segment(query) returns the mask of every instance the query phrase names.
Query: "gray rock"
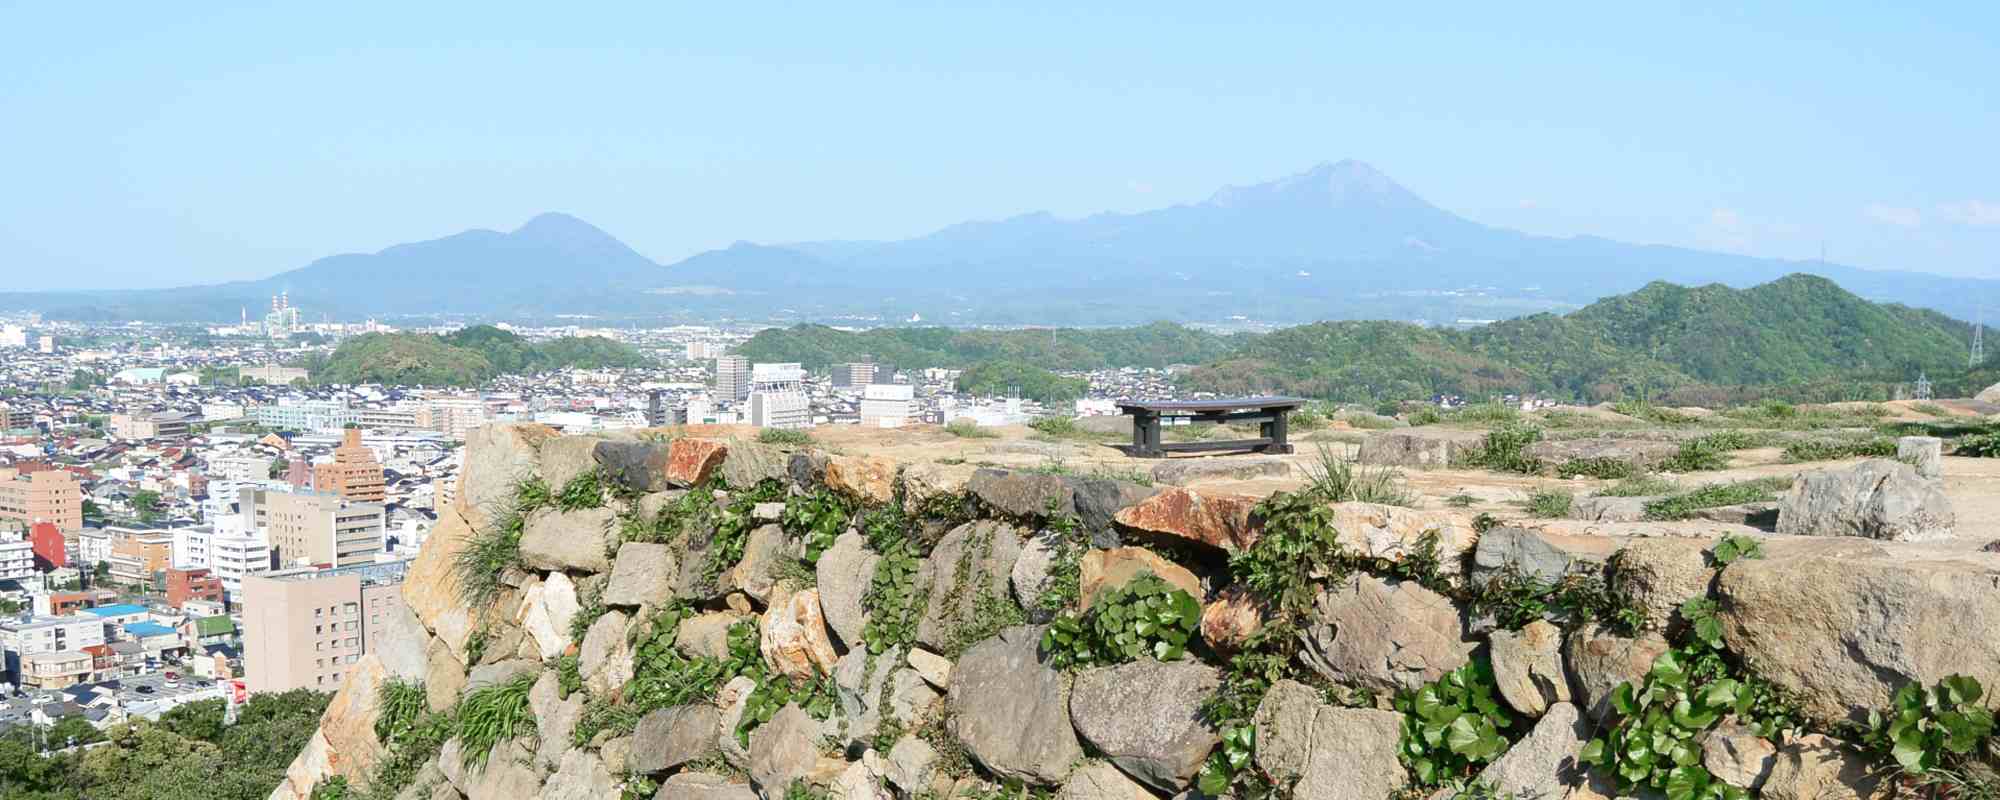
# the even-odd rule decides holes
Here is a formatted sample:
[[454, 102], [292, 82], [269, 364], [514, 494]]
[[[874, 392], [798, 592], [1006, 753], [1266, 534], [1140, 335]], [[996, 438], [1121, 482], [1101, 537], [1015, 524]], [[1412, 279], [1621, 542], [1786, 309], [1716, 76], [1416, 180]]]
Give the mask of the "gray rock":
[[630, 767], [633, 772], [651, 774], [674, 768], [700, 757], [712, 748], [719, 722], [719, 712], [712, 704], [704, 702], [654, 710], [640, 719], [633, 733]]
[[1290, 786], [1305, 774], [1313, 752], [1313, 734], [1317, 717], [1322, 710], [1329, 707], [1318, 691], [1286, 678], [1277, 682], [1267, 692], [1252, 717], [1256, 732], [1255, 763], [1281, 787]]
[[1770, 530], [1775, 528], [1778, 512], [1777, 503], [1756, 502], [1699, 509], [1694, 511], [1694, 519], [1725, 524], [1743, 525]]
[[1839, 741], [1816, 734], [1808, 734], [1780, 748], [1759, 795], [1763, 800], [1866, 800], [1893, 795], [1893, 787], [1882, 786], [1882, 775], [1873, 769], [1871, 761], [1861, 753], [1843, 747]]
[[1773, 743], [1758, 736], [1749, 728], [1732, 722], [1726, 722], [1705, 733], [1702, 740], [1703, 754], [1703, 765], [1713, 776], [1732, 786], [1754, 790], [1763, 787], [1776, 762], [1777, 748]]
[[1645, 519], [1645, 505], [1662, 498], [1658, 496], [1616, 497], [1610, 496], [1587, 496], [1574, 499], [1571, 508], [1571, 517], [1578, 520], [1604, 522], [1637, 522]]
[[726, 660], [729, 656], [728, 633], [730, 628], [745, 620], [755, 620], [756, 615], [732, 610], [723, 610], [699, 614], [682, 619], [677, 630], [675, 644], [676, 649], [692, 657], [706, 657]]
[[1240, 456], [1227, 458], [1180, 459], [1165, 460], [1153, 467], [1151, 474], [1156, 483], [1183, 486], [1206, 480], [1246, 480], [1270, 477], [1285, 477], [1291, 474], [1291, 465], [1287, 459], [1271, 456]]
[[827, 625], [841, 646], [854, 650], [860, 643], [867, 620], [862, 600], [872, 581], [880, 556], [867, 549], [865, 537], [852, 529], [835, 538], [834, 545], [821, 554], [816, 566], [816, 575], [822, 614]]
[[749, 767], [752, 783], [763, 794], [773, 797], [781, 796], [792, 782], [811, 774], [818, 762], [820, 725], [795, 703], [789, 703], [768, 721], [750, 733]]
[[550, 703], [546, 714], [538, 713], [536, 721], [538, 742], [535, 758], [538, 765], [545, 769], [555, 768], [560, 762], [564, 753], [571, 750], [571, 740], [576, 726], [582, 719], [586, 699], [580, 691], [566, 699]]
[[1655, 659], [1670, 648], [1667, 642], [1658, 632], [1646, 632], [1635, 638], [1622, 637], [1599, 625], [1592, 624], [1571, 633], [1565, 645], [1565, 654], [1573, 685], [1574, 696], [1584, 709], [1586, 718], [1593, 720], [1603, 719], [1608, 711], [1611, 694], [1620, 683], [1633, 682], [1636, 686], [1648, 674]]
[[[1064, 482], [1070, 489], [1077, 518], [1084, 531], [1090, 535], [1093, 546], [1101, 548], [1116, 547], [1121, 543], [1114, 524], [1115, 515], [1121, 510], [1153, 496], [1160, 490], [1128, 481], [1106, 478], [1086, 478], [1064, 477]], [[1195, 463], [1183, 461], [1175, 463]]]
[[1942, 477], [1942, 441], [1939, 437], [1923, 436], [1903, 436], [1896, 440], [1896, 460], [1910, 463], [1920, 477], [1928, 479], [1938, 479]]
[[747, 768], [750, 756], [747, 746], [739, 740], [735, 733], [746, 710], [749, 697], [756, 687], [755, 681], [747, 676], [738, 676], [727, 682], [717, 696], [717, 704], [720, 710], [716, 744], [719, 751], [728, 763], [741, 768]]
[[804, 554], [803, 544], [785, 534], [779, 525], [763, 525], [751, 531], [745, 544], [742, 559], [725, 574], [723, 583], [727, 587], [739, 591], [763, 604], [770, 604], [777, 582], [777, 570], [784, 560], [798, 557]]
[[1579, 753], [1592, 731], [1583, 721], [1577, 707], [1569, 703], [1557, 703], [1549, 708], [1529, 734], [1482, 770], [1475, 781], [1496, 789], [1490, 796], [1549, 796], [1549, 789], [1558, 786], [1569, 789], [1585, 784], [1587, 768], [1577, 762]]
[[1483, 447], [1486, 434], [1482, 432], [1426, 427], [1376, 432], [1367, 436], [1360, 445], [1357, 458], [1362, 464], [1420, 468], [1439, 468], [1446, 467]]
[[594, 454], [600, 439], [589, 436], [561, 436], [545, 441], [538, 450], [539, 470], [544, 481], [551, 490], [559, 491], [575, 478], [598, 467]]
[[461, 694], [466, 681], [466, 670], [441, 639], [432, 639], [427, 649], [427, 667], [424, 678], [424, 685], [428, 707], [433, 711], [441, 711], [454, 705]]
[[594, 457], [606, 476], [633, 491], [642, 492], [657, 492], [673, 488], [667, 478], [667, 466], [671, 449], [665, 442], [606, 440], [598, 442], [594, 451]]
[[664, 780], [652, 800], [758, 800], [758, 795], [749, 785], [730, 781], [727, 777], [708, 774], [683, 772], [674, 775]]
[[538, 797], [542, 800], [597, 800], [617, 796], [621, 782], [604, 765], [597, 754], [583, 749], [572, 749], [563, 754], [557, 770], [549, 776]]
[[781, 522], [786, 504], [782, 502], [763, 502], [752, 505], [751, 518], [755, 521], [761, 523], [776, 523]]
[[1087, 670], [1077, 675], [1069, 703], [1074, 725], [1080, 737], [1127, 774], [1158, 789], [1172, 792], [1193, 779], [1209, 752], [1221, 741], [1219, 735], [1203, 720], [1199, 709], [1221, 683], [1217, 669], [1189, 660], [1165, 663], [1144, 659], [1130, 663]]
[[399, 602], [384, 611], [383, 627], [371, 640], [370, 653], [379, 656], [389, 676], [411, 682], [422, 682], [429, 667], [428, 650], [431, 637], [421, 621], [407, 605]]
[[913, 670], [903, 666], [903, 652], [893, 649], [873, 658], [873, 670], [869, 668], [870, 657], [864, 648], [848, 651], [836, 665], [833, 676], [842, 716], [847, 721], [846, 734], [850, 743], [861, 745], [871, 741], [886, 717], [910, 727], [920, 714], [939, 698], [939, 694]]
[[544, 571], [574, 571], [590, 573], [605, 573], [611, 568], [607, 552], [607, 534], [615, 524], [615, 511], [608, 507], [567, 512], [551, 509], [540, 510], [529, 516], [520, 540], [520, 557], [527, 566]]
[[1587, 438], [1554, 440], [1546, 439], [1532, 443], [1524, 449], [1524, 455], [1540, 460], [1546, 467], [1555, 468], [1576, 461], [1603, 459], [1624, 464], [1636, 471], [1648, 471], [1677, 454], [1680, 445], [1676, 442], [1648, 440], [1625, 437], [1591, 437]]
[[1563, 535], [1512, 527], [1496, 527], [1483, 533], [1474, 549], [1473, 580], [1482, 582], [1499, 573], [1511, 569], [1523, 576], [1549, 583], [1558, 582], [1572, 572], [1601, 572], [1605, 564], [1623, 545], [1622, 540], [1609, 537]]
[[1054, 530], [1044, 530], [1028, 538], [1010, 572], [1010, 585], [1016, 602], [1026, 610], [1030, 622], [1038, 624], [1046, 623], [1054, 616], [1054, 612], [1037, 607], [1038, 599], [1047, 587], [1051, 569], [1054, 564], [1064, 538]]
[[1951, 538], [1957, 518], [1940, 482], [1920, 477], [1911, 466], [1886, 459], [1872, 459], [1845, 469], [1825, 469], [1802, 473], [1780, 500], [1777, 533], [1816, 536], [1850, 536], [1893, 541], [1930, 541]]
[[751, 441], [730, 441], [727, 454], [719, 473], [728, 486], [740, 489], [750, 489], [767, 480], [775, 481], [782, 485], [790, 483], [789, 469], [791, 454], [778, 447]]
[[936, 774], [939, 757], [935, 749], [925, 741], [913, 735], [904, 735], [891, 747], [886, 757], [884, 775], [891, 783], [906, 795], [914, 795], [929, 789]]
[[1381, 800], [1407, 783], [1409, 775], [1396, 756], [1402, 723], [1402, 714], [1371, 709], [1352, 709], [1327, 706], [1321, 709], [1315, 717], [1311, 733], [1312, 748], [1303, 774], [1293, 788], [1293, 797], [1335, 800]]
[[927, 591], [928, 605], [916, 631], [917, 642], [936, 650], [947, 652], [949, 642], [960, 629], [980, 622], [978, 598], [982, 591], [1006, 602], [1012, 568], [1021, 551], [1020, 534], [1012, 525], [990, 520], [982, 520], [962, 525], [945, 534], [919, 569], [915, 584]]
[[808, 489], [824, 484], [826, 467], [828, 460], [826, 454], [816, 451], [791, 453], [787, 463], [787, 474], [793, 486], [800, 489]]
[[1069, 713], [1069, 685], [1064, 675], [1040, 663], [1037, 657], [1041, 628], [1018, 625], [970, 648], [952, 668], [948, 695], [951, 734], [966, 747], [968, 754], [996, 776], [1042, 785], [1061, 784], [1082, 753]]
[[1618, 559], [1616, 590], [1628, 603], [1643, 611], [1648, 628], [1664, 629], [1675, 617], [1680, 606], [1688, 600], [1706, 596], [1716, 571], [1708, 565], [1707, 540], [1671, 538], [1653, 538], [1634, 541], [1627, 546]]
[[593, 694], [605, 694], [624, 685], [633, 675], [632, 656], [626, 634], [630, 619], [620, 611], [612, 610], [599, 617], [590, 627], [581, 646], [579, 657], [579, 671]]
[[1155, 796], [1143, 786], [1135, 782], [1109, 763], [1093, 762], [1076, 769], [1057, 794], [1057, 800], [1155, 800]]
[[1826, 724], [1863, 717], [1868, 710], [1890, 708], [1893, 691], [1908, 683], [1928, 687], [1953, 674], [1970, 675], [1989, 688], [2000, 684], [2000, 556], [1848, 539], [1804, 539], [1769, 543], [1764, 559], [1740, 559], [1724, 569], [1716, 587], [1724, 641], [1763, 677], [1795, 693], [1810, 716]]
[[966, 490], [999, 516], [1026, 521], [1047, 519], [1050, 514], [1069, 515], [1077, 513], [1074, 489], [1059, 476], [1046, 474], [981, 468], [968, 482]]
[[1496, 683], [1503, 698], [1512, 708], [1529, 717], [1541, 717], [1552, 704], [1569, 702], [1571, 692], [1562, 657], [1563, 634], [1560, 628], [1544, 620], [1538, 620], [1517, 631], [1494, 630], [1489, 636], [1489, 649]]
[[462, 741], [456, 738], [447, 741], [439, 751], [438, 766], [450, 783], [470, 800], [517, 800], [521, 798], [538, 796], [542, 781], [541, 772], [530, 764], [533, 754], [529, 746], [529, 737], [521, 737], [493, 745], [482, 764], [467, 766], [463, 764]]
[[486, 687], [504, 684], [522, 676], [541, 672], [542, 666], [537, 662], [519, 659], [512, 659], [479, 666], [470, 670], [462, 692], [469, 693]]
[[544, 442], [557, 436], [554, 429], [544, 425], [528, 424], [496, 424], [479, 427], [467, 433], [458, 489], [459, 504], [471, 529], [477, 531], [487, 530], [496, 518], [512, 507], [517, 484], [538, 474], [538, 447]]
[[912, 647], [905, 661], [927, 682], [939, 689], [947, 688], [953, 662], [945, 657], [921, 648]]
[[1334, 682], [1386, 692], [1414, 689], [1438, 678], [1466, 663], [1474, 646], [1461, 640], [1462, 627], [1458, 611], [1450, 600], [1411, 581], [1387, 581], [1368, 575], [1354, 575], [1343, 583], [1329, 586], [1315, 599], [1314, 609], [1302, 629], [1302, 659], [1313, 671]]
[[627, 542], [618, 549], [609, 582], [601, 598], [605, 605], [631, 607], [662, 607], [673, 599], [679, 571], [672, 547], [667, 545], [641, 542]]

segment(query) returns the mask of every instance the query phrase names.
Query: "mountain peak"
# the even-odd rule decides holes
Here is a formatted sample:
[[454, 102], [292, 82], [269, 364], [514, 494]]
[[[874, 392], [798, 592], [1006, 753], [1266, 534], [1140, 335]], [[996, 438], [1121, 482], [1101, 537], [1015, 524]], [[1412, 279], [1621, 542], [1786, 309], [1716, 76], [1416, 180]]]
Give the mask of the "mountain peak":
[[1429, 204], [1368, 163], [1353, 159], [1346, 159], [1336, 162], [1322, 162], [1302, 172], [1254, 185], [1225, 187], [1212, 195], [1205, 205], [1228, 208], [1249, 208], [1263, 210], [1288, 207], [1303, 210], [1370, 208], [1394, 209], [1431, 208]]

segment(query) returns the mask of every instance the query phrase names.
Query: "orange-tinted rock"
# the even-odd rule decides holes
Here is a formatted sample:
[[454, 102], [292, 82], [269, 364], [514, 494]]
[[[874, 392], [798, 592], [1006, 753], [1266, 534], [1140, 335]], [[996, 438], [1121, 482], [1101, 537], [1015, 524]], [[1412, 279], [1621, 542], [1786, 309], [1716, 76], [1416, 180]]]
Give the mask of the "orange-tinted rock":
[[721, 466], [727, 455], [727, 446], [720, 442], [698, 439], [682, 438], [672, 441], [665, 471], [668, 481], [677, 486], [690, 487], [703, 483]]
[[1233, 588], [1205, 606], [1201, 619], [1200, 628], [1203, 639], [1220, 652], [1228, 653], [1238, 650], [1262, 628], [1262, 609], [1248, 593]]
[[1254, 498], [1237, 495], [1203, 493], [1192, 489], [1173, 487], [1117, 512], [1115, 520], [1120, 526], [1140, 532], [1176, 537], [1218, 548], [1237, 550], [1247, 548], [1256, 541], [1259, 532], [1251, 517], [1251, 511], [1258, 501]]
[[1200, 581], [1192, 572], [1142, 547], [1122, 547], [1106, 550], [1090, 550], [1081, 558], [1079, 590], [1082, 609], [1089, 609], [1097, 596], [1104, 592], [1121, 587], [1143, 574], [1156, 575], [1170, 585], [1185, 591], [1199, 601], [1203, 596]]
[[834, 456], [828, 460], [825, 477], [828, 487], [870, 505], [885, 505], [893, 501], [898, 462], [884, 457]]
[[804, 590], [783, 598], [776, 598], [763, 617], [759, 649], [768, 664], [779, 672], [796, 679], [811, 679], [817, 675], [830, 674], [838, 660], [824, 623], [816, 590]]

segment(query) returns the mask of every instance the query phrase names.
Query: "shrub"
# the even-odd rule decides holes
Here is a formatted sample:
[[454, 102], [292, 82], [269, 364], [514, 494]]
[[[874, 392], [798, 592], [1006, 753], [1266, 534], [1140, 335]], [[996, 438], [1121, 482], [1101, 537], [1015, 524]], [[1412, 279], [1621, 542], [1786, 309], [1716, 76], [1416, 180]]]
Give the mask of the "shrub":
[[1498, 402], [1490, 402], [1467, 405], [1452, 414], [1455, 421], [1478, 423], [1512, 425], [1520, 422], [1522, 416], [1519, 408]]
[[1624, 400], [1613, 404], [1612, 409], [1617, 413], [1637, 419], [1668, 425], [1677, 425], [1690, 424], [1696, 421], [1694, 417], [1674, 410], [1657, 406], [1647, 400]]
[[1057, 617], [1043, 636], [1042, 647], [1049, 655], [1050, 663], [1058, 668], [1130, 662], [1144, 655], [1163, 662], [1181, 659], [1200, 622], [1202, 607], [1187, 591], [1176, 588], [1149, 572], [1117, 588], [1100, 594], [1090, 610], [1081, 616], [1066, 613]]
[[1735, 679], [1718, 680], [1699, 687], [1692, 684], [1684, 655], [1670, 650], [1656, 659], [1641, 688], [1622, 682], [1614, 692], [1610, 701], [1617, 718], [1606, 734], [1585, 744], [1578, 761], [1609, 770], [1623, 791], [1644, 787], [1664, 792], [1668, 800], [1691, 800], [1714, 797], [1724, 800], [1748, 800], [1747, 792], [1716, 780], [1702, 765], [1700, 736], [1751, 697]]
[[1896, 451], [1895, 441], [1886, 437], [1874, 437], [1869, 439], [1854, 441], [1826, 440], [1801, 440], [1788, 443], [1783, 452], [1784, 460], [1792, 463], [1833, 460], [1860, 456], [1879, 457], [1893, 456]]
[[2000, 433], [1987, 433], [1968, 436], [1960, 439], [1956, 442], [1952, 451], [1954, 455], [1970, 457], [2000, 457]]
[[1339, 417], [1353, 428], [1367, 430], [1386, 430], [1394, 427], [1393, 421], [1376, 415], [1365, 413], [1350, 413]]
[[1476, 765], [1491, 762], [1509, 747], [1516, 721], [1502, 708], [1490, 662], [1481, 656], [1415, 691], [1398, 694], [1392, 706], [1404, 715], [1398, 758], [1411, 769], [1418, 784], [1432, 787], [1448, 780], [1469, 778]]
[[1710, 508], [1756, 502], [1765, 502], [1775, 499], [1775, 491], [1790, 485], [1790, 478], [1763, 478], [1736, 482], [1706, 485], [1687, 492], [1668, 496], [1646, 504], [1644, 513], [1646, 519], [1665, 521], [1691, 518], [1699, 510]]
[[801, 430], [770, 428], [764, 428], [759, 431], [757, 438], [758, 443], [786, 446], [806, 446], [812, 444], [813, 440], [810, 434]]
[[1476, 615], [1491, 615], [1502, 629], [1516, 630], [1538, 620], [1552, 620], [1566, 627], [1576, 627], [1589, 622], [1604, 622], [1629, 631], [1636, 627], [1640, 616], [1612, 592], [1600, 572], [1593, 570], [1572, 571], [1557, 581], [1549, 582], [1522, 571], [1514, 564], [1508, 564], [1472, 588], [1467, 599], [1468, 608]]
[[1726, 566], [1738, 560], [1754, 560], [1763, 558], [1762, 541], [1749, 536], [1732, 534], [1723, 536], [1710, 551], [1710, 557], [1717, 566]]
[[1574, 500], [1573, 495], [1569, 491], [1556, 489], [1538, 489], [1529, 495], [1526, 505], [1528, 512], [1535, 517], [1548, 519], [1567, 518], [1571, 512]]
[[1029, 424], [1030, 428], [1045, 435], [1058, 438], [1073, 437], [1083, 433], [1082, 429], [1078, 426], [1073, 418], [1056, 416], [1048, 416], [1032, 420]]
[[1481, 448], [1465, 456], [1466, 465], [1498, 471], [1528, 474], [1539, 472], [1541, 468], [1539, 460], [1525, 454], [1527, 446], [1541, 439], [1541, 430], [1529, 427], [1509, 427], [1488, 432]]
[[1743, 431], [1722, 431], [1682, 442], [1676, 454], [1668, 459], [1661, 465], [1663, 469], [1678, 472], [1709, 471], [1725, 469], [1729, 464], [1729, 452], [1758, 446], [1766, 441]]
[[1638, 473], [1638, 469], [1628, 461], [1609, 457], [1594, 457], [1572, 460], [1557, 467], [1557, 476], [1567, 479], [1580, 476], [1611, 480], [1628, 478]]
[[483, 766], [495, 745], [533, 731], [535, 727], [535, 718], [528, 702], [528, 694], [538, 676], [530, 672], [507, 682], [483, 687], [473, 691], [460, 701], [458, 715], [458, 735], [461, 741], [463, 762], [466, 767]]
[[1402, 487], [1400, 472], [1391, 468], [1359, 466], [1334, 454], [1331, 449], [1322, 446], [1318, 449], [1317, 464], [1307, 468], [1307, 483], [1303, 490], [1329, 503], [1356, 501], [1408, 507], [1414, 506], [1417, 497]]
[[1477, 502], [1477, 498], [1465, 493], [1459, 493], [1446, 498], [1445, 502], [1448, 506], [1456, 508], [1467, 508], [1473, 505]]
[[1408, 424], [1414, 427], [1437, 424], [1443, 421], [1443, 414], [1435, 406], [1425, 406], [1410, 414], [1407, 420]]
[[577, 475], [564, 484], [554, 498], [554, 505], [564, 511], [574, 511], [598, 508], [604, 504], [604, 482], [598, 469], [589, 469]]
[[1973, 755], [1979, 746], [1994, 733], [1994, 713], [1979, 703], [1984, 691], [1979, 681], [1970, 676], [1955, 674], [1944, 679], [1928, 692], [1918, 683], [1905, 684], [1896, 692], [1889, 717], [1871, 710], [1861, 739], [1866, 746], [1893, 761], [1906, 773], [1923, 775]]
[[961, 417], [953, 420], [944, 426], [944, 430], [951, 435], [961, 438], [995, 438], [998, 434], [990, 430], [983, 428], [970, 418]]
[[1595, 493], [1599, 496], [1614, 497], [1633, 497], [1671, 494], [1678, 489], [1678, 485], [1672, 481], [1651, 474], [1642, 474], [1626, 478], [1611, 486], [1600, 489]]
[[377, 741], [385, 745], [392, 745], [415, 729], [418, 722], [428, 711], [428, 702], [422, 685], [399, 679], [392, 678], [381, 685], [378, 690], [378, 714], [374, 729]]

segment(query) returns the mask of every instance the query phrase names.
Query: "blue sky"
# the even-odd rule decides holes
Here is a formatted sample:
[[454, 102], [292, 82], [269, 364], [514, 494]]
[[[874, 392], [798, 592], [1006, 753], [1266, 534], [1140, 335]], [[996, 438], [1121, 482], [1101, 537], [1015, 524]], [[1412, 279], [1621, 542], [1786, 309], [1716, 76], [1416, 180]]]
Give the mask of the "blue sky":
[[1482, 222], [1551, 235], [1593, 235], [1789, 258], [1828, 257], [1864, 266], [2000, 278], [2000, 4], [1758, 4], [1756, 9], [1623, 10], [1631, 4], [1481, 4], [1404, 13], [1407, 4], [1097, 4], [688, 4], [343, 3], [306, 7], [5, 2], [0, 7], [0, 264], [15, 288], [159, 286], [265, 276], [337, 252], [367, 251], [474, 227], [508, 229], [547, 209], [580, 215], [663, 263], [731, 242], [910, 237], [955, 222], [1044, 210], [1067, 216], [1197, 201], [1224, 184], [1259, 182], [1339, 158], [1364, 159], [1437, 205]]

